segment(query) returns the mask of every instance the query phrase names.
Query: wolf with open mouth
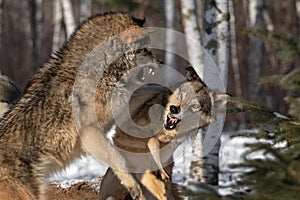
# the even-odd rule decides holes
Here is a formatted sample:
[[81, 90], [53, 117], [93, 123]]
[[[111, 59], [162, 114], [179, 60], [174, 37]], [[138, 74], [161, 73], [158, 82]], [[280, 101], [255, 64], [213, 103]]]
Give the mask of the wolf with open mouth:
[[169, 132], [175, 131], [177, 136], [177, 134], [184, 134], [189, 133], [192, 131], [196, 131], [206, 126], [213, 121], [212, 111], [213, 101], [211, 93], [208, 88], [205, 84], [198, 76], [192, 67], [188, 67], [187, 70], [188, 70], [187, 81], [181, 84], [169, 97], [168, 102], [165, 107], [164, 120], [164, 128], [168, 131], [162, 131], [157, 136], [159, 141], [170, 142], [168, 141], [174, 138], [168, 138], [167, 134], [168, 135], [174, 135]]
[[[136, 124], [140, 126], [144, 126], [152, 122], [154, 126], [149, 126], [149, 128], [138, 132], [145, 137], [134, 136], [131, 132], [137, 131], [135, 127], [126, 128], [127, 131], [117, 126], [113, 140], [114, 144], [121, 150], [125, 157], [134, 154], [134, 159], [127, 158], [130, 166], [143, 166], [144, 171], [134, 173], [135, 177], [140, 181], [145, 188], [146, 199], [181, 199], [175, 189], [172, 183], [172, 175], [173, 161], [172, 154], [177, 147], [185, 139], [191, 137], [199, 130], [213, 121], [212, 106], [213, 108], [213, 99], [211, 93], [206, 85], [198, 76], [192, 67], [187, 67], [188, 72], [184, 81], [178, 83], [173, 92], [161, 87], [155, 88], [153, 86], [147, 89], [137, 90], [130, 102], [130, 107], [139, 107], [136, 113], [132, 113], [131, 117]], [[126, 189], [122, 188], [117, 178], [115, 178], [111, 170], [109, 169], [103, 179], [99, 195], [99, 199], [105, 199], [109, 197], [119, 198], [123, 193], [126, 197]], [[150, 117], [150, 108], [158, 103], [165, 109], [159, 110], [152, 114], [153, 118]], [[155, 132], [155, 127], [161, 130], [155, 135], [150, 134]], [[156, 167], [150, 164], [154, 161]], [[111, 188], [118, 188], [112, 192]], [[143, 156], [137, 157], [139, 153]]]

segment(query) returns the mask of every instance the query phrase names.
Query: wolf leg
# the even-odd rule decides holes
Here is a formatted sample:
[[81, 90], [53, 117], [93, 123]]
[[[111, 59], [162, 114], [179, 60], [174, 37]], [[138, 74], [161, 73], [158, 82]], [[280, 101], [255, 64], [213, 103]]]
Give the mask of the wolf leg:
[[160, 151], [159, 153], [160, 146], [159, 141], [155, 138], [153, 137], [149, 139], [147, 145], [154, 160], [160, 171], [161, 177], [164, 181], [169, 179], [169, 176], [165, 171], [162, 165], [160, 158]]
[[144, 199], [141, 188], [140, 187], [133, 177], [129, 172], [130, 171], [128, 167], [126, 159], [123, 156], [110, 142], [105, 136], [103, 132], [98, 128], [96, 128], [96, 125], [91, 125], [84, 128], [80, 131], [80, 135], [81, 141], [85, 149], [96, 158], [103, 162], [112, 167], [114, 172], [121, 182], [129, 191], [133, 199], [137, 199], [142, 200]]
[[1, 187], [0, 195], [0, 199], [7, 200], [30, 200], [34, 199], [34, 197], [26, 187], [12, 178], [10, 176], [10, 179], [2, 180], [0, 182], [0, 189]]
[[108, 168], [108, 169], [102, 179], [100, 189], [98, 196], [98, 200], [105, 200], [109, 197], [113, 197], [115, 199], [125, 199], [123, 198], [127, 195], [129, 195], [128, 191], [120, 182], [120, 181], [111, 168]]
[[152, 172], [148, 170], [141, 174], [137, 174], [138, 178], [141, 182], [156, 198], [160, 200], [167, 200], [166, 191], [164, 182], [163, 182], [157, 178], [154, 174], [150, 173]]

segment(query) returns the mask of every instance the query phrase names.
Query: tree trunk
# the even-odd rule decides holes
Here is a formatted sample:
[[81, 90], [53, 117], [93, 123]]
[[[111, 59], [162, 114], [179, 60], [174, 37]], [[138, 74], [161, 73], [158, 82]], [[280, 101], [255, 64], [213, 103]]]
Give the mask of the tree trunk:
[[[300, 1], [298, 0], [296, 0], [295, 5], [296, 3], [295, 8], [296, 6], [297, 15], [298, 23], [297, 21], [298, 27], [298, 31], [300, 28]], [[300, 34], [299, 35], [300, 37]]]
[[138, 4], [137, 9], [137, 17], [141, 19], [144, 19], [145, 17], [145, 5], [144, 0], [136, 0], [134, 1]]
[[192, 149], [192, 157], [190, 169], [190, 177], [194, 180], [201, 182], [205, 182], [204, 175], [203, 165], [202, 146], [202, 131], [200, 131], [197, 135], [193, 144]]
[[[201, 44], [201, 35], [199, 27], [197, 20], [196, 11], [196, 3], [192, 0], [181, 0], [181, 6], [182, 18], [184, 29], [186, 39], [186, 43], [189, 62], [194, 68], [203, 81], [204, 65], [204, 54]], [[190, 177], [195, 180], [203, 182], [204, 180], [203, 176], [202, 147], [202, 131], [199, 131], [192, 148], [192, 153], [193, 155], [190, 170]]]
[[59, 49], [59, 48], [61, 44], [61, 35], [62, 29], [61, 25], [62, 19], [62, 10], [60, 2], [60, 0], [54, 0], [53, 18], [54, 24], [53, 40], [52, 51], [54, 52]]
[[3, 5], [3, 0], [0, 0], [0, 50], [2, 47], [2, 19]]
[[80, 0], [80, 20], [81, 22], [85, 20], [89, 17], [91, 16], [92, 12], [92, 1], [90, 0]]
[[[205, 36], [204, 45], [209, 54], [217, 65], [219, 70], [220, 75], [225, 89], [226, 91], [228, 73], [229, 53], [229, 0], [211, 0], [205, 2]], [[204, 160], [204, 178], [206, 183], [213, 185], [218, 185], [219, 159], [220, 139], [219, 139], [209, 154], [203, 158]]]
[[[260, 78], [261, 74], [261, 68], [263, 60], [263, 42], [261, 38], [250, 36], [251, 47], [252, 47], [250, 55], [249, 80], [249, 97], [250, 101], [253, 101], [259, 103], [260, 101], [259, 95], [260, 91], [260, 89], [257, 84]], [[249, 17], [250, 21], [249, 22], [250, 28], [255, 29], [261, 29], [263, 26], [263, 17], [262, 13], [263, 9], [263, 0], [251, 0], [248, 7], [249, 9]]]
[[227, 89], [228, 75], [229, 55], [229, 39], [230, 35], [229, 22], [229, 15], [230, 17], [229, 10], [229, 0], [216, 0], [217, 14], [216, 18], [217, 28], [217, 38], [219, 45], [217, 49], [217, 54], [218, 58], [217, 62], [221, 75], [222, 80], [223, 78], [223, 82], [225, 90]]
[[53, 43], [53, 51], [58, 50], [61, 45], [64, 41], [65, 37], [62, 37], [63, 30], [62, 29], [62, 23], [63, 21], [65, 25], [65, 29], [67, 37], [68, 37], [72, 34], [75, 29], [75, 22], [73, 12], [72, 5], [70, 0], [55, 0], [54, 3], [54, 14], [53, 12], [54, 24]]
[[[175, 67], [176, 65], [176, 57], [174, 53], [172, 53], [176, 48], [177, 41], [173, 31], [175, 31], [175, 20], [176, 14], [175, 16], [176, 11], [175, 6], [175, 1], [173, 0], [164, 0], [163, 2], [164, 6], [165, 20], [165, 26], [168, 30], [165, 31], [165, 47], [166, 51], [165, 52], [165, 64], [170, 67]], [[173, 78], [169, 76], [172, 75], [166, 71], [165, 75], [166, 79], [166, 84], [170, 83], [170, 80]]]
[[60, 1], [62, 8], [63, 12], [63, 16], [65, 24], [67, 37], [68, 37], [72, 34], [75, 29], [75, 22], [74, 18], [72, 5], [70, 0], [60, 0]]
[[[271, 32], [274, 31], [274, 25], [270, 16], [268, 10], [265, 9], [261, 12], [263, 12], [263, 19], [266, 25], [266, 29]], [[266, 55], [267, 53], [270, 64], [271, 67], [275, 67], [277, 66], [276, 57], [272, 49], [269, 44], [267, 44], [265, 45], [266, 51]], [[272, 105], [267, 105], [270, 107], [272, 107]]]
[[32, 39], [32, 46], [33, 44], [32, 56], [34, 68], [37, 68], [41, 63], [41, 52], [42, 32], [42, 0], [32, 0], [30, 1], [31, 7], [31, 19]]
[[183, 26], [184, 28], [184, 32], [186, 36], [186, 40], [187, 50], [189, 61], [194, 67], [196, 71], [200, 76], [201, 79], [203, 79], [204, 65], [203, 59], [204, 57], [203, 51], [201, 47], [201, 36], [199, 28], [197, 21], [196, 10], [196, 6], [194, 1], [192, 0], [181, 0], [181, 7]]
[[240, 74], [238, 59], [237, 55], [236, 34], [235, 22], [234, 4], [233, 6], [234, 2], [233, 1], [229, 1], [230, 9], [230, 30], [231, 48], [231, 58], [233, 71], [235, 90], [236, 90], [236, 94], [238, 97], [242, 97], [242, 88]]
[[[23, 25], [24, 30], [24, 34], [28, 37], [30, 37], [32, 33], [32, 30], [30, 24], [31, 24], [30, 21], [30, 5], [28, 1], [22, 1], [21, 5], [21, 8], [25, 9], [24, 10], [24, 14], [22, 20], [21, 18], [21, 22], [24, 26]], [[26, 39], [26, 42], [28, 46], [28, 47], [32, 47], [32, 42], [29, 38], [27, 41]]]
[[[238, 51], [237, 46], [237, 31], [236, 27], [235, 10], [235, 6], [233, 1], [229, 1], [230, 19], [230, 42], [231, 46], [230, 48], [231, 58], [231, 62], [233, 74], [233, 81], [235, 88], [235, 95], [238, 97], [243, 98], [242, 86], [241, 77], [241, 71], [239, 67]], [[234, 115], [234, 120], [235, 128], [239, 129], [242, 124], [244, 120], [244, 115], [240, 113], [236, 113], [238, 114]], [[237, 106], [241, 106], [239, 105], [237, 104]]]

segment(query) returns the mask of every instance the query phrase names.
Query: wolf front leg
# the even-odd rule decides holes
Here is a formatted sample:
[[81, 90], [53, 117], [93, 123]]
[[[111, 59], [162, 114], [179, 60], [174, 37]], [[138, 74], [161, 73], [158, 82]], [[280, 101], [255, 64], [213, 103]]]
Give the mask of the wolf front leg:
[[141, 182], [157, 199], [162, 200], [166, 200], [168, 199], [166, 193], [165, 185], [163, 181], [159, 180], [151, 171], [147, 170], [145, 172], [141, 174], [137, 174], [138, 179], [141, 181]]
[[0, 189], [1, 187], [0, 195], [0, 199], [3, 200], [30, 200], [35, 199], [34, 195], [32, 194], [26, 186], [21, 183], [20, 183], [14, 178], [10, 176], [7, 177], [7, 179], [1, 180], [0, 181]]
[[147, 145], [154, 160], [160, 171], [161, 176], [162, 180], [166, 181], [167, 180], [169, 179], [169, 176], [164, 169], [161, 162], [159, 148], [160, 150], [160, 144], [158, 140], [154, 137], [153, 137], [149, 139]]
[[131, 195], [133, 199], [143, 200], [145, 199], [143, 195], [139, 184], [135, 180], [131, 174], [127, 164], [126, 159], [122, 155], [110, 142], [105, 136], [104, 132], [102, 131], [94, 125], [89, 125], [89, 126], [82, 128], [80, 132], [80, 136], [83, 146], [87, 152], [91, 154], [96, 158], [113, 168], [113, 170], [116, 175], [120, 180], [123, 185], [127, 188]]

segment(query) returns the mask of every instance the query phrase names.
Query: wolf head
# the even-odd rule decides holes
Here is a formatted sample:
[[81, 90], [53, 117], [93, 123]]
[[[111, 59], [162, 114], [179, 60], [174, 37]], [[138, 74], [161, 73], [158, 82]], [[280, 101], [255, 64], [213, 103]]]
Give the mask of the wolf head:
[[171, 95], [166, 106], [164, 117], [164, 125], [165, 129], [169, 131], [174, 130], [185, 133], [189, 132], [193, 130], [197, 130], [209, 124], [213, 120], [212, 115], [212, 100], [211, 93], [208, 88], [205, 84], [199, 77], [192, 67], [188, 67], [187, 71], [186, 81], [181, 84]]

